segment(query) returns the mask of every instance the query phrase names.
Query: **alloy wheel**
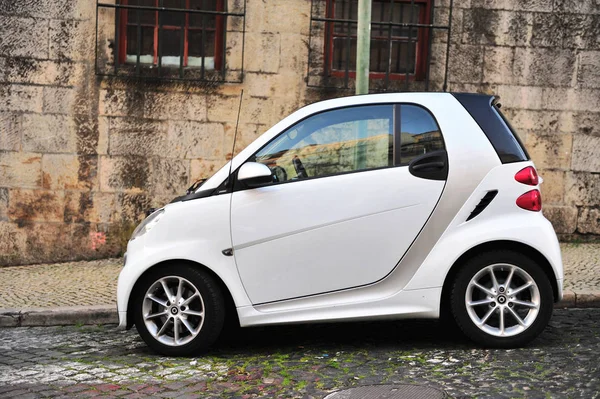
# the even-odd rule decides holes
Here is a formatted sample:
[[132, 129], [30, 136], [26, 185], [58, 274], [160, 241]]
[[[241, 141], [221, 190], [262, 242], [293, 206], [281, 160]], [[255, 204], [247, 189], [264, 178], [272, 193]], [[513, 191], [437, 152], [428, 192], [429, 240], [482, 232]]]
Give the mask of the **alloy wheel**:
[[535, 281], [526, 271], [519, 267], [511, 264], [501, 263], [485, 267], [475, 274], [468, 284], [465, 296], [465, 303], [468, 314], [471, 320], [478, 328], [491, 335], [499, 337], [507, 337], [520, 334], [532, 325], [539, 314], [541, 298], [539, 289]]
[[152, 284], [144, 295], [142, 307], [142, 315], [145, 326], [152, 337], [161, 343], [170, 346], [182, 346], [193, 340], [199, 333], [204, 325], [205, 315], [204, 301], [197, 287], [188, 280], [177, 276], [166, 276], [159, 279]]

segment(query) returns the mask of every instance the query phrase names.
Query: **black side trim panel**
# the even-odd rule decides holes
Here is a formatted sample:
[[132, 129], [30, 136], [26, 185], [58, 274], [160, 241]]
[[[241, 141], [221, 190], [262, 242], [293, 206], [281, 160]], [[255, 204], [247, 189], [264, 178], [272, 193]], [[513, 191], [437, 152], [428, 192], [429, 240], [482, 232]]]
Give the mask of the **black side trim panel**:
[[467, 221], [468, 221], [479, 215], [491, 202], [494, 199], [498, 192], [497, 190], [493, 190], [487, 192], [466, 220]]
[[517, 162], [530, 160], [519, 140], [494, 105], [495, 97], [490, 95], [480, 94], [452, 93], [455, 98], [460, 102], [474, 119], [488, 138], [498, 155], [503, 164]]
[[177, 197], [173, 199], [170, 203], [193, 200], [196, 199], [208, 197], [212, 195], [215, 191], [215, 189], [210, 189], [206, 190], [202, 190], [195, 193]]

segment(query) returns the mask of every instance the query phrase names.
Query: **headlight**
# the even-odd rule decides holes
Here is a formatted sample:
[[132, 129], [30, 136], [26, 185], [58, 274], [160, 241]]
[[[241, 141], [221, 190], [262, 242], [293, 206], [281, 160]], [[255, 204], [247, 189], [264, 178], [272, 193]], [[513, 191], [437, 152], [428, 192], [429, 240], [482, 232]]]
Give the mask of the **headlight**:
[[156, 211], [146, 218], [141, 224], [137, 226], [132, 235], [130, 240], [134, 240], [134, 239], [142, 236], [156, 225], [164, 212], [164, 208]]

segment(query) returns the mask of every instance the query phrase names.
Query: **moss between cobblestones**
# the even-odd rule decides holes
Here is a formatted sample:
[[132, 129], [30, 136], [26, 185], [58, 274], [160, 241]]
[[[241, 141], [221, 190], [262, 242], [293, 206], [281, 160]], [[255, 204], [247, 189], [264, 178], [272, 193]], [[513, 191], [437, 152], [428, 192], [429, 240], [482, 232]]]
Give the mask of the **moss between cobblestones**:
[[[446, 335], [435, 322], [373, 323], [352, 324], [353, 332], [348, 334], [346, 325], [280, 327], [249, 330], [234, 343], [217, 346], [207, 355], [190, 358], [171, 358], [154, 356], [134, 332], [117, 331], [111, 326], [13, 329], [0, 330], [0, 386], [8, 383], [16, 386], [34, 380], [55, 379], [47, 388], [65, 392], [66, 384], [88, 385], [88, 390], [105, 395], [106, 384], [131, 393], [171, 392], [224, 397], [322, 397], [332, 390], [362, 385], [386, 383], [415, 383], [445, 389], [453, 396], [544, 397], [548, 391], [557, 396], [592, 397], [600, 388], [600, 383], [595, 377], [599, 371], [596, 354], [600, 347], [600, 311], [558, 311], [547, 332], [529, 348], [507, 351], [478, 349], [462, 339]], [[11, 346], [10, 342], [19, 342], [18, 349]]]

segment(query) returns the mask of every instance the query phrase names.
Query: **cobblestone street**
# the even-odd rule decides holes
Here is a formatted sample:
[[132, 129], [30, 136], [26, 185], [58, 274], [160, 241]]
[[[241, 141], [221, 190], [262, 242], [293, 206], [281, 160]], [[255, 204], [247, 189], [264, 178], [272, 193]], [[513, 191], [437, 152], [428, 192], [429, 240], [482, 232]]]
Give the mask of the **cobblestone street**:
[[361, 385], [388, 383], [421, 384], [444, 390], [454, 398], [465, 397], [567, 397], [600, 398], [600, 363], [597, 356], [600, 351], [600, 309], [555, 310], [552, 322], [543, 335], [528, 348], [515, 350], [484, 350], [457, 336], [453, 336], [437, 322], [421, 321], [339, 324], [241, 329], [235, 341], [221, 343], [207, 355], [193, 358], [165, 358], [152, 354], [134, 331], [117, 331], [113, 326], [79, 327], [12, 328], [0, 330], [0, 397], [90, 396], [105, 395], [111, 397], [144, 397], [154, 394], [161, 397], [323, 397], [332, 390]]

